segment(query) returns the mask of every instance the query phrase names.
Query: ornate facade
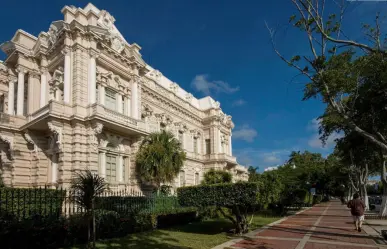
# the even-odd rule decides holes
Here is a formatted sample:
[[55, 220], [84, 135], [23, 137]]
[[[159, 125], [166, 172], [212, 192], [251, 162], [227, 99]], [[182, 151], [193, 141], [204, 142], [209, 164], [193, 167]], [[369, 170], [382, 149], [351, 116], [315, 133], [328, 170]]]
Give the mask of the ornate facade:
[[11, 40], [0, 45], [7, 56], [6, 61], [0, 63], [0, 129], [1, 175], [5, 184], [12, 186], [26, 187], [43, 185], [68, 186], [74, 173], [80, 170], [89, 169], [105, 177], [112, 187], [140, 187], [135, 170], [135, 155], [142, 137], [161, 129], [170, 130], [180, 139], [187, 154], [186, 164], [174, 183], [175, 186], [194, 185], [200, 182], [204, 172], [211, 168], [230, 170], [236, 180], [244, 180], [248, 177], [245, 167], [240, 166], [232, 155], [231, 132], [234, 126], [230, 116], [223, 113], [218, 102], [209, 97], [197, 99], [147, 64], [142, 59], [139, 45], [128, 43], [114, 25], [115, 19], [107, 12], [89, 4], [84, 9], [66, 5], [62, 10], [65, 19], [52, 22], [47, 32], [42, 32], [36, 37], [19, 29]]

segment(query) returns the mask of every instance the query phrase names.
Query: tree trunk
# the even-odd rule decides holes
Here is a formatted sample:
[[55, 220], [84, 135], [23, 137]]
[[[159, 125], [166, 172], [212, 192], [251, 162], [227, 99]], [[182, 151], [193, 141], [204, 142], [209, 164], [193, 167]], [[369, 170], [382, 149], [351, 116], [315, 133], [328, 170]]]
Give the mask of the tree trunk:
[[362, 187], [363, 197], [366, 208], [366, 210], [369, 210], [369, 203], [367, 191], [366, 185], [365, 183]]
[[381, 204], [379, 215], [383, 217], [386, 216], [387, 216], [387, 187], [386, 170], [386, 161], [384, 155], [382, 155], [382, 159], [383, 161], [382, 165], [381, 180], [383, 187], [382, 203]]

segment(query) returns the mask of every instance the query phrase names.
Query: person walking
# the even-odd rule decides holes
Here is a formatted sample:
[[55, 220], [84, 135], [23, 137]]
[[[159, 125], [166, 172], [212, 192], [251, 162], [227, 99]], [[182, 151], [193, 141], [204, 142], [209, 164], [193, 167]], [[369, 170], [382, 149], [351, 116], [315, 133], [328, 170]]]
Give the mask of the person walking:
[[358, 193], [356, 193], [353, 195], [353, 199], [349, 201], [347, 207], [351, 209], [351, 213], [354, 221], [355, 226], [355, 230], [356, 230], [359, 232], [363, 231], [362, 230], [362, 223], [364, 220], [364, 216], [365, 206], [364, 202], [360, 199], [360, 197]]

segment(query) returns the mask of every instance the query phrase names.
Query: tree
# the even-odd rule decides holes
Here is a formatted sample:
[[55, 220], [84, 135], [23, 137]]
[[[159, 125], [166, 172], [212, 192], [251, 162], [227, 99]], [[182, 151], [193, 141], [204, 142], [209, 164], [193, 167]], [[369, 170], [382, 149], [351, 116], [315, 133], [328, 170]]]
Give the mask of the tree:
[[260, 167], [256, 167], [250, 166], [248, 168], [249, 177], [248, 181], [251, 182], [257, 182], [259, 179], [260, 174], [257, 172], [259, 168]]
[[368, 179], [370, 174], [374, 174], [378, 169], [380, 165], [378, 161], [378, 154], [375, 150], [375, 145], [371, 143], [363, 137], [354, 132], [350, 132], [342, 138], [338, 140], [336, 147], [338, 151], [342, 161], [344, 165], [347, 165], [348, 169], [348, 174], [351, 187], [355, 192], [359, 192], [365, 201], [367, 209], [369, 208], [368, 202], [367, 189], [367, 185]]
[[231, 183], [232, 181], [232, 177], [231, 173], [223, 170], [217, 170], [211, 169], [205, 173], [203, 179], [202, 183], [206, 185], [214, 184], [227, 183]]
[[141, 181], [151, 183], [158, 191], [162, 184], [172, 182], [178, 174], [183, 166], [186, 156], [179, 141], [174, 136], [171, 132], [165, 131], [164, 130], [158, 133], [152, 133], [142, 141], [136, 157], [136, 166], [138, 175]]
[[[217, 184], [194, 186], [178, 188], [178, 199], [181, 206], [204, 208], [214, 206], [221, 212], [223, 216], [229, 219], [235, 226], [235, 233], [240, 234], [248, 232], [249, 226], [253, 217], [253, 215], [249, 221], [248, 216], [249, 211], [257, 204], [257, 197], [259, 189], [258, 183], [250, 182], [240, 182], [234, 183]], [[232, 215], [227, 214], [222, 208], [226, 208], [229, 209]]]
[[94, 174], [89, 170], [82, 173], [77, 174], [75, 178], [74, 177], [71, 184], [71, 188], [73, 195], [72, 197], [75, 203], [85, 209], [85, 215], [86, 221], [88, 225], [88, 244], [90, 240], [90, 222], [92, 219], [93, 239], [93, 248], [95, 248], [96, 233], [95, 220], [95, 198], [102, 194], [107, 189], [107, 185], [104, 178]]
[[[271, 37], [274, 50], [283, 61], [297, 70], [307, 80], [304, 90], [304, 100], [319, 97], [326, 106], [325, 112], [320, 118], [320, 125], [321, 138], [324, 142], [333, 132], [349, 130], [365, 138], [377, 147], [384, 161], [387, 154], [386, 126], [387, 112], [387, 99], [385, 94], [387, 87], [387, 60], [386, 41], [381, 33], [379, 15], [375, 15], [375, 26], [366, 24], [362, 26], [367, 43], [358, 42], [348, 39], [343, 31], [342, 22], [346, 7], [344, 0], [340, 6], [337, 14], [325, 15], [325, 0], [291, 0], [297, 14], [290, 17], [290, 23], [305, 34], [306, 39], [311, 56], [304, 56], [296, 55], [289, 59], [285, 58], [277, 49], [274, 41], [275, 31], [267, 26]], [[385, 161], [381, 165], [381, 177], [384, 187], [384, 204], [381, 212], [382, 216], [387, 214], [387, 200], [386, 196], [387, 190], [386, 168]]]

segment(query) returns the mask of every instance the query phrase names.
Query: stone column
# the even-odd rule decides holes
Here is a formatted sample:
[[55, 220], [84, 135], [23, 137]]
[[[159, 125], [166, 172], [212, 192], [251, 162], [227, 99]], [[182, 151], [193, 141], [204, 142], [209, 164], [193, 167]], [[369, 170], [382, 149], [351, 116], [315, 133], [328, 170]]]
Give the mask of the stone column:
[[64, 98], [64, 102], [66, 103], [70, 103], [70, 97], [71, 79], [71, 58], [70, 56], [71, 50], [69, 47], [65, 47], [63, 51], [62, 52], [64, 55], [64, 92], [63, 90]]
[[43, 68], [42, 69], [40, 87], [40, 108], [46, 105], [46, 101], [47, 83], [47, 77], [46, 72], [47, 74], [47, 69]]
[[22, 116], [24, 113], [24, 77], [26, 72], [25, 71], [23, 68], [18, 68], [17, 70], [18, 74], [18, 78], [17, 97], [17, 110], [16, 114]]
[[98, 85], [99, 100], [99, 104], [104, 105], [105, 105], [105, 87], [101, 84]]
[[198, 154], [202, 154], [201, 149], [201, 138], [199, 135], [197, 138], [197, 152]]
[[222, 147], [221, 136], [221, 132], [219, 127], [217, 130], [218, 149], [218, 153], [222, 153]]
[[35, 72], [30, 72], [29, 75], [28, 80], [28, 84], [27, 109], [28, 107], [27, 112], [28, 114], [32, 114], [34, 112], [38, 109], [40, 104], [38, 103], [40, 102], [39, 97], [40, 93], [39, 88], [39, 79], [40, 75]]
[[123, 156], [121, 155], [118, 156], [117, 168], [117, 172], [116, 176], [117, 182], [123, 182]]
[[130, 109], [131, 105], [130, 107], [130, 101], [128, 96], [125, 96], [124, 99], [125, 111], [126, 111], [125, 115], [130, 116], [131, 111]]
[[89, 91], [88, 89], [89, 97], [89, 104], [93, 104], [96, 103], [96, 59], [97, 55], [94, 51], [90, 51], [89, 65], [88, 72], [88, 81]]
[[117, 93], [117, 99], [116, 97], [117, 105], [117, 110], [119, 113], [123, 113], [123, 109], [122, 111], [123, 107], [122, 96], [120, 93]]
[[57, 160], [58, 154], [56, 153], [54, 153], [51, 158], [51, 181], [52, 183], [56, 183], [57, 181], [58, 169], [58, 165], [57, 161], [59, 160]]
[[131, 116], [136, 119], [139, 119], [138, 114], [138, 84], [137, 79], [134, 79], [132, 83], [131, 92]]
[[106, 177], [106, 156], [105, 152], [100, 152], [99, 157], [100, 172], [100, 176], [104, 178]]
[[229, 155], [232, 156], [232, 142], [231, 137], [232, 139], [232, 135], [230, 133], [229, 138]]
[[9, 83], [8, 94], [8, 114], [10, 115], [14, 115], [15, 108], [14, 107], [14, 101], [15, 95], [14, 97], [15, 89], [15, 81], [14, 79], [10, 79]]

